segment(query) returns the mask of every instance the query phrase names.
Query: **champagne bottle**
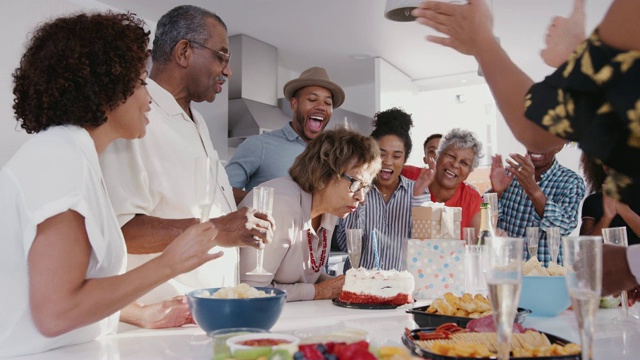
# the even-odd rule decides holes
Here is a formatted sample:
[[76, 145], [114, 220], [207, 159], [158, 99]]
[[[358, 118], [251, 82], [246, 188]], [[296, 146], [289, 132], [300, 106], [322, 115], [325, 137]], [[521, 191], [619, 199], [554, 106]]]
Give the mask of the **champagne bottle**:
[[496, 236], [492, 225], [491, 216], [491, 207], [489, 203], [483, 203], [480, 205], [481, 217], [481, 221], [478, 233], [477, 245], [486, 245], [487, 241], [486, 240]]

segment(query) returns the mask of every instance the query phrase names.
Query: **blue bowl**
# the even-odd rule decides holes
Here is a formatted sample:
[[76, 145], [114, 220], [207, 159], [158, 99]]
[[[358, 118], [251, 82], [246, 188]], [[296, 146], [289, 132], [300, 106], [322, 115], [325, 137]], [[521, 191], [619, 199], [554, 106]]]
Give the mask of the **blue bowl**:
[[263, 287], [256, 287], [256, 289], [264, 291], [272, 296], [258, 298], [236, 299], [219, 299], [207, 297], [200, 297], [205, 290], [210, 294], [217, 292], [220, 288], [214, 288], [195, 290], [187, 294], [187, 300], [193, 317], [195, 321], [204, 331], [208, 333], [215, 330], [233, 328], [254, 328], [263, 329], [267, 331], [277, 322], [286, 301], [286, 292], [278, 289]]
[[529, 309], [532, 311], [531, 316], [548, 317], [554, 317], [558, 315], [569, 307], [571, 303], [564, 276], [522, 276], [522, 284], [519, 304], [518, 307]]

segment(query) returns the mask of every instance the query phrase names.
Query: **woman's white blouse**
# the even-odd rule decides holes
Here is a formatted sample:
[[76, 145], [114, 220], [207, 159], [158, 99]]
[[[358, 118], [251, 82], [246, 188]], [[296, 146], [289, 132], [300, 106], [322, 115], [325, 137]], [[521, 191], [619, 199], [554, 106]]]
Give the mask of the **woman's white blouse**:
[[83, 216], [92, 251], [85, 278], [97, 278], [113, 276], [124, 272], [126, 265], [126, 250], [124, 240], [104, 186], [94, 142], [85, 129], [75, 126], [68, 125], [53, 127], [34, 136], [24, 144], [0, 172], [0, 205], [3, 211], [0, 219], [0, 287], [4, 290], [0, 310], [0, 357], [40, 352], [66, 345], [90, 341], [99, 336], [116, 330], [119, 317], [119, 312], [103, 320], [53, 338], [44, 337], [36, 328], [30, 312], [29, 297], [28, 254], [35, 238], [38, 224], [51, 217], [69, 210], [74, 210]]

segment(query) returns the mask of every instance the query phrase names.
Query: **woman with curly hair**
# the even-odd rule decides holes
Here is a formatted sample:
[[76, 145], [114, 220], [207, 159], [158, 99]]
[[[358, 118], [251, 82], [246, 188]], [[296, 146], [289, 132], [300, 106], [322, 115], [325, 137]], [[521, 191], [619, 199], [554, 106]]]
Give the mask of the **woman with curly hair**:
[[[344, 282], [344, 276], [332, 277], [323, 270], [329, 259], [332, 236], [338, 218], [343, 218], [360, 208], [371, 185], [371, 181], [380, 168], [380, 153], [374, 140], [343, 127], [323, 132], [311, 142], [297, 158], [289, 171], [290, 176], [273, 179], [259, 185], [274, 188], [273, 217], [276, 221], [273, 243], [266, 246], [264, 252], [264, 268], [273, 275], [252, 275], [247, 273], [256, 267], [256, 250], [241, 247], [240, 254], [241, 281], [255, 286], [273, 286], [287, 291], [287, 301], [334, 299], [340, 295]], [[251, 191], [238, 206], [252, 206], [253, 196]]]
[[435, 179], [429, 187], [432, 201], [444, 203], [449, 207], [462, 207], [462, 215], [461, 228], [468, 227], [475, 227], [477, 232], [480, 225], [480, 207], [482, 200], [480, 193], [472, 186], [465, 182], [469, 175], [479, 164], [480, 160], [483, 156], [482, 149], [482, 144], [472, 132], [464, 129], [455, 128], [443, 136], [437, 151], [436, 172]]
[[[382, 166], [373, 183], [372, 191], [367, 194], [366, 205], [339, 222], [336, 234], [336, 241], [341, 250], [346, 252], [346, 229], [363, 229], [363, 235], [361, 260], [359, 266], [371, 269], [376, 267], [376, 258], [371, 239], [372, 233], [376, 229], [378, 252], [378, 262], [382, 270], [392, 269], [403, 270], [405, 251], [403, 247], [403, 240], [411, 237], [411, 208], [429, 200], [427, 188], [433, 179], [435, 163], [430, 159], [429, 169], [422, 169], [416, 182], [401, 175], [402, 169], [408, 158], [412, 148], [410, 129], [413, 125], [412, 116], [399, 108], [392, 108], [375, 114], [373, 123], [375, 127], [371, 135], [379, 144], [382, 162]], [[353, 265], [347, 260], [344, 269], [344, 273]]]
[[216, 229], [209, 223], [192, 227], [172, 243], [160, 257], [125, 274], [126, 249], [123, 237], [106, 192], [98, 160], [99, 154], [116, 138], [134, 139], [144, 136], [150, 99], [145, 85], [149, 32], [144, 30], [142, 21], [130, 14], [105, 13], [101, 14], [79, 14], [56, 19], [42, 25], [36, 30], [13, 75], [15, 116], [23, 129], [34, 135], [0, 171], [0, 203], [3, 207], [0, 223], [0, 287], [6, 292], [0, 311], [0, 357], [40, 352], [62, 346], [89, 341], [116, 329], [120, 310], [149, 290], [176, 275], [194, 268], [220, 255], [207, 253], [215, 244]]
[[628, 245], [640, 244], [640, 215], [640, 194], [629, 198], [628, 204], [615, 201], [602, 192], [602, 187], [607, 176], [608, 167], [603, 165], [599, 160], [582, 153], [580, 162], [590, 194], [585, 198], [582, 208], [582, 223], [580, 229], [580, 235], [602, 235], [602, 229], [605, 228], [626, 226], [627, 230]]

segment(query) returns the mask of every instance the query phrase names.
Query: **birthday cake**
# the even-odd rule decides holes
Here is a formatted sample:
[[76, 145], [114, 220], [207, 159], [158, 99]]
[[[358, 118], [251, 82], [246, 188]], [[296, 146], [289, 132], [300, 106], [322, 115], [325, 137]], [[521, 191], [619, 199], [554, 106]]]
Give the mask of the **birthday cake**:
[[339, 300], [346, 303], [369, 304], [386, 304], [399, 306], [413, 302], [412, 294], [414, 289], [414, 276], [407, 271], [400, 272], [396, 270], [368, 270], [364, 268], [355, 269], [351, 268], [346, 272], [344, 285]]

